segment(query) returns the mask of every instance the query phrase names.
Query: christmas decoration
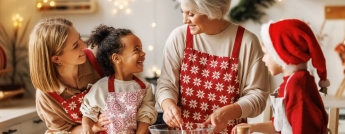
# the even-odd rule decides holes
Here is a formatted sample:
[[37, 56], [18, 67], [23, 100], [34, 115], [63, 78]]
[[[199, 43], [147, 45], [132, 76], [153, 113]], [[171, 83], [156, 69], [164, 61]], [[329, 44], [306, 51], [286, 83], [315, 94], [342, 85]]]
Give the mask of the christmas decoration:
[[260, 21], [261, 17], [265, 15], [265, 13], [259, 10], [260, 6], [266, 8], [273, 5], [275, 2], [275, 0], [240, 0], [239, 4], [231, 9], [229, 15], [231, 21], [236, 23], [240, 22], [244, 22], [250, 19], [257, 23], [261, 23]]

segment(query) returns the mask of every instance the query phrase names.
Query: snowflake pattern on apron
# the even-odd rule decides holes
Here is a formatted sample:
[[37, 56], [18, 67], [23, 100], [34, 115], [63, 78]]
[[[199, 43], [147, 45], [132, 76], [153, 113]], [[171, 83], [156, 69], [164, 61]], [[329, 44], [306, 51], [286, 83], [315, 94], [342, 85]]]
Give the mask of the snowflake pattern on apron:
[[[60, 95], [55, 92], [49, 92], [48, 94], [53, 97], [56, 101], [58, 101], [67, 114], [70, 118], [72, 120], [78, 123], [80, 123], [82, 122], [82, 118], [83, 116], [80, 110], [80, 107], [84, 99], [84, 96], [89, 92], [90, 88], [89, 88], [78, 94], [74, 95], [70, 98], [65, 100]], [[104, 75], [103, 71], [100, 68], [99, 64], [91, 51], [87, 49], [84, 49], [84, 51], [91, 64], [102, 78]]]
[[[202, 123], [217, 109], [236, 102], [239, 98], [239, 85], [240, 85], [238, 77], [238, 57], [244, 31], [243, 27], [239, 26], [237, 32], [234, 46], [231, 57], [224, 57], [212, 55], [202, 52], [193, 49], [193, 36], [190, 32], [189, 27], [187, 27], [186, 47], [184, 51], [184, 57], [182, 63], [180, 75], [180, 86], [179, 105], [182, 111], [182, 118], [184, 123]], [[246, 119], [228, 120], [228, 127], [222, 133], [231, 133], [231, 129], [237, 124], [242, 123], [247, 123]]]

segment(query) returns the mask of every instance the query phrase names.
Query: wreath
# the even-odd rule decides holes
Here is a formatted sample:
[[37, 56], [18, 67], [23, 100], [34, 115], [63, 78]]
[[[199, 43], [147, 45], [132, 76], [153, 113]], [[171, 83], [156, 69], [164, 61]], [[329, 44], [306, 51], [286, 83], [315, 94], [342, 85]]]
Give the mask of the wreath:
[[229, 14], [230, 20], [236, 23], [240, 22], [244, 22], [250, 19], [257, 23], [261, 23], [260, 18], [266, 14], [258, 9], [261, 7], [268, 8], [268, 7], [273, 5], [275, 2], [275, 0], [240, 0], [239, 4], [231, 9]]

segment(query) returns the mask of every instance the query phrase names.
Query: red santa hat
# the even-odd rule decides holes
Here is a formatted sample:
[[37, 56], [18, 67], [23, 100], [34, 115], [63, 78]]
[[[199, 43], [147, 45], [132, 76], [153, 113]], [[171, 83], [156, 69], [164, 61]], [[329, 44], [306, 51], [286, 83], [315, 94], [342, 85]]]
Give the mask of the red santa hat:
[[318, 76], [320, 77], [319, 86], [325, 88], [331, 84], [327, 78], [327, 74], [325, 60], [323, 53], [317, 40], [315, 36], [309, 26], [304, 22], [300, 20], [296, 19], [286, 19], [281, 21], [273, 22], [271, 21], [267, 23], [262, 25], [261, 32], [261, 37], [265, 47], [268, 52], [276, 63], [282, 66], [285, 71], [289, 71], [293, 72], [301, 69], [306, 67], [306, 63], [311, 59], [312, 64], [314, 68], [316, 68]]

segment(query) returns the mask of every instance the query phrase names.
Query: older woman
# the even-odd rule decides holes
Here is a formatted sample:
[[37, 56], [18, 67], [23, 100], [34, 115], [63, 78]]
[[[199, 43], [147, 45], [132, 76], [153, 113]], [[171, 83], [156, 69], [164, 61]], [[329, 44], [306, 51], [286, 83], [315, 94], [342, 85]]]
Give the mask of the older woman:
[[183, 123], [212, 123], [214, 126], [214, 133], [218, 133], [222, 132], [229, 133], [235, 125], [246, 121], [246, 117], [254, 117], [260, 114], [264, 110], [269, 91], [269, 76], [264, 64], [261, 60], [264, 54], [261, 49], [258, 38], [251, 32], [238, 25], [225, 20], [224, 17], [229, 9], [231, 0], [179, 0], [181, 5], [184, 25], [180, 26], [173, 30], [166, 42], [161, 76], [158, 80], [156, 95], [156, 100], [164, 111], [163, 118], [168, 125], [174, 127], [178, 127]]
[[[36, 24], [30, 35], [29, 47], [29, 57], [30, 75], [34, 86], [37, 90], [36, 95], [36, 107], [38, 115], [46, 124], [48, 128], [48, 132], [56, 132], [65, 131], [75, 133], [80, 133], [82, 130], [81, 123], [82, 115], [79, 109], [84, 96], [88, 91], [87, 86], [99, 80], [103, 74], [98, 65], [97, 61], [90, 50], [86, 47], [87, 45], [81, 40], [80, 35], [76, 30], [71, 22], [63, 18], [54, 18], [50, 19], [45, 19]], [[106, 130], [102, 125], [106, 125], [110, 123], [106, 117], [102, 114], [93, 129], [94, 133]]]

